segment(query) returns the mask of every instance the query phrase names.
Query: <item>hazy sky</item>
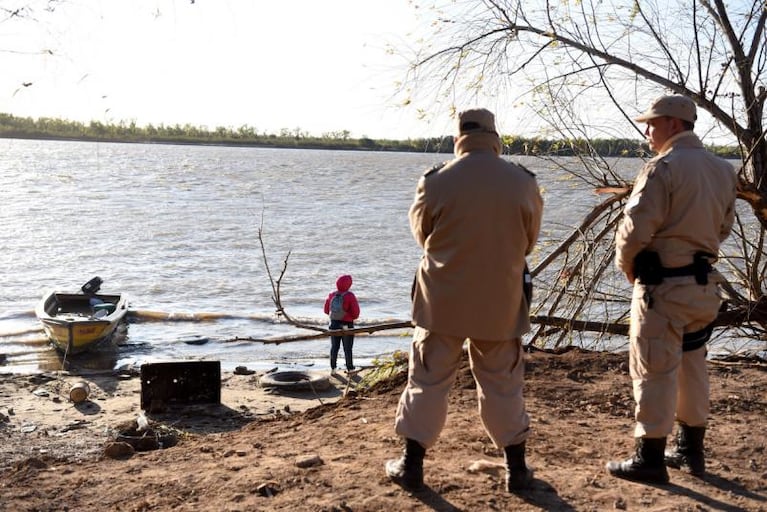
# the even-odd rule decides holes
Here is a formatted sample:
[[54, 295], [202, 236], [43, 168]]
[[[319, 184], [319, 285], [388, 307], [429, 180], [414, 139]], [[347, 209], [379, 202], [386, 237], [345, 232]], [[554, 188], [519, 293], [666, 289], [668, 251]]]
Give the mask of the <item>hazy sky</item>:
[[[237, 127], [248, 124], [260, 132], [277, 133], [282, 129], [299, 130], [315, 135], [348, 129], [353, 137], [390, 138], [427, 137], [451, 133], [452, 125], [444, 113], [434, 112], [430, 122], [417, 121], [415, 112], [397, 107], [395, 83], [405, 77], [406, 63], [402, 57], [386, 51], [389, 44], [405, 49], [415, 41], [416, 15], [407, 0], [271, 0], [64, 0], [55, 4], [54, 12], [45, 11], [46, 0], [0, 0], [0, 112], [33, 117], [57, 117], [85, 122], [93, 120], [110, 123], [135, 121], [139, 125], [153, 124]], [[8, 11], [27, 3], [35, 6], [32, 20], [8, 15]]]
[[[405, 79], [410, 56], [426, 42], [433, 42], [432, 8], [417, 9], [407, 0], [0, 0], [0, 112], [32, 117], [55, 117], [84, 122], [127, 123], [201, 126], [206, 128], [251, 126], [261, 133], [278, 133], [284, 129], [320, 136], [326, 133], [348, 131], [352, 137], [405, 139], [451, 135], [454, 125], [449, 112], [451, 97], [434, 98], [434, 107], [420, 94], [416, 102], [426, 119], [420, 119], [414, 107], [402, 108], [404, 94], [398, 94], [397, 84]], [[516, 78], [509, 89], [486, 90], [488, 96], [469, 105], [454, 105], [459, 109], [484, 105], [495, 112], [499, 132], [506, 135], [547, 136], [520, 96], [532, 84]], [[593, 100], [586, 98], [580, 112], [598, 136], [642, 136], [610, 111], [606, 115]], [[629, 113], [641, 112], [646, 106], [626, 103], [634, 98], [633, 89], [624, 101]], [[32, 6], [17, 16], [10, 14], [21, 6]]]

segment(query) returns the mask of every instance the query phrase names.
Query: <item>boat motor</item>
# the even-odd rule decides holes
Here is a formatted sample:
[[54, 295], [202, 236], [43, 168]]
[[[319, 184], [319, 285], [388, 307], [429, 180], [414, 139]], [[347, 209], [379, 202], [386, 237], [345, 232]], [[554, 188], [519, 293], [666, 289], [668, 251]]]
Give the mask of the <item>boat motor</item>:
[[82, 286], [81, 289], [82, 292], [89, 295], [94, 294], [98, 292], [103, 281], [100, 277], [96, 276], [91, 279]]

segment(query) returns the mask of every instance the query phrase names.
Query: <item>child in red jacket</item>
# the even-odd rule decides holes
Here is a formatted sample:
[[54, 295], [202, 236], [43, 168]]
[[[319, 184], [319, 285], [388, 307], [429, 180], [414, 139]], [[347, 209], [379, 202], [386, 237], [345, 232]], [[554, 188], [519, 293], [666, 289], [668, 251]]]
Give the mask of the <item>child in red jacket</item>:
[[[329, 329], [333, 330], [342, 329], [350, 329], [354, 328], [353, 321], [359, 317], [360, 311], [359, 305], [355, 295], [349, 290], [352, 285], [352, 275], [341, 275], [336, 282], [336, 291], [330, 293], [325, 301], [324, 312], [330, 316], [330, 322]], [[347, 372], [354, 370], [352, 353], [354, 334], [339, 336], [331, 336], [330, 359], [331, 373], [336, 373], [337, 357], [342, 342], [343, 344], [346, 368]]]

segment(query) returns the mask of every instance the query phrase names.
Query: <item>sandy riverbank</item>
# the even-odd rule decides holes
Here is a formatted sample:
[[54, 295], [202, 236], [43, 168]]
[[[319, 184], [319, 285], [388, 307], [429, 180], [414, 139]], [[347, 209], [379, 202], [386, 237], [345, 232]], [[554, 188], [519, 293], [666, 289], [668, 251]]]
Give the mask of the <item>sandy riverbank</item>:
[[169, 448], [138, 452], [120, 460], [102, 455], [113, 427], [140, 414], [140, 384], [137, 378], [93, 377], [91, 400], [75, 406], [65, 396], [76, 376], [0, 378], [0, 461], [0, 510], [27, 511], [276, 511], [542, 511], [693, 511], [767, 511], [767, 365], [761, 360], [711, 362], [712, 413], [706, 440], [708, 473], [702, 480], [673, 469], [669, 485], [651, 486], [614, 479], [603, 470], [606, 461], [626, 458], [632, 451], [633, 404], [625, 354], [587, 352], [575, 349], [562, 354], [528, 353], [525, 392], [532, 423], [527, 462], [537, 470], [531, 489], [512, 495], [503, 489], [500, 451], [491, 445], [478, 420], [476, 392], [468, 366], [463, 366], [451, 391], [448, 422], [437, 445], [426, 454], [424, 492], [407, 493], [384, 477], [383, 463], [399, 454], [402, 445], [392, 430], [396, 404], [405, 381], [403, 375], [360, 393], [343, 394], [347, 385], [337, 380], [325, 396], [272, 394], [259, 387], [255, 375], [222, 375], [221, 406], [189, 408], [182, 413], [148, 416], [179, 433], [178, 443]]

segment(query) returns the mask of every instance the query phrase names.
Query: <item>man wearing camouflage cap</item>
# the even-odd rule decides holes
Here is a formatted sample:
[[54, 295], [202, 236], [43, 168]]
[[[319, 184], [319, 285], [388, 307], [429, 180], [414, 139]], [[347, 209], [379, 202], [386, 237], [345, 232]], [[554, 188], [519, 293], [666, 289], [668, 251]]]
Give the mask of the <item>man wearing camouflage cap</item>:
[[423, 460], [426, 450], [434, 445], [446, 421], [449, 392], [462, 360], [464, 342], [468, 339], [469, 360], [476, 381], [480, 415], [483, 425], [496, 447], [504, 450], [507, 471], [505, 484], [509, 491], [527, 487], [533, 475], [525, 461], [525, 442], [529, 433], [529, 420], [522, 395], [524, 367], [521, 335], [529, 330], [529, 299], [523, 294], [526, 272], [525, 256], [532, 251], [538, 236], [542, 213], [542, 200], [534, 175], [522, 167], [501, 158], [501, 141], [495, 126], [494, 115], [485, 108], [463, 111], [458, 117], [458, 134], [454, 141], [455, 159], [426, 172], [419, 180], [409, 215], [411, 231], [424, 252], [413, 285], [412, 315], [415, 326], [410, 355], [408, 382], [399, 402], [395, 420], [395, 432], [405, 440], [404, 456], [386, 463], [386, 473], [393, 480], [409, 490], [423, 486]]
[[[664, 483], [670, 481], [666, 466], [681, 468], [696, 476], [703, 476], [705, 469], [703, 443], [709, 411], [709, 384], [707, 372], [705, 343], [711, 335], [710, 323], [716, 318], [721, 302], [717, 286], [722, 278], [710, 265], [716, 261], [720, 245], [729, 234], [733, 223], [737, 179], [730, 164], [708, 152], [693, 131], [696, 115], [696, 104], [685, 96], [671, 95], [658, 98], [636, 121], [648, 123], [645, 133], [651, 149], [658, 154], [640, 171], [624, 210], [624, 217], [616, 235], [616, 264], [633, 285], [630, 333], [630, 367], [635, 403], [636, 454], [624, 462], [608, 462], [606, 469], [613, 476], [641, 482]], [[675, 420], [678, 424], [677, 447], [664, 454], [666, 437], [672, 432]]]

